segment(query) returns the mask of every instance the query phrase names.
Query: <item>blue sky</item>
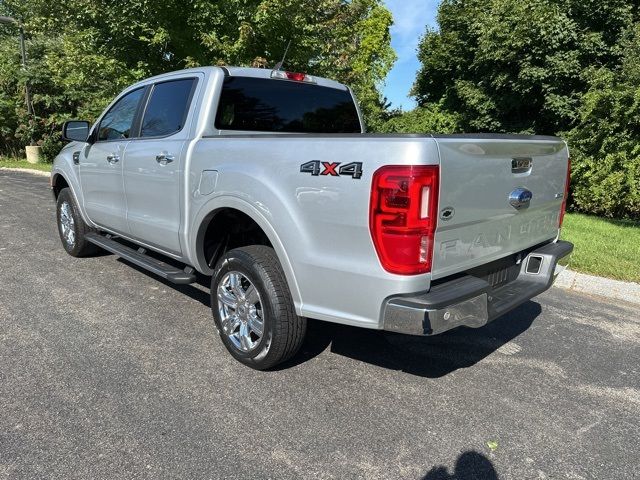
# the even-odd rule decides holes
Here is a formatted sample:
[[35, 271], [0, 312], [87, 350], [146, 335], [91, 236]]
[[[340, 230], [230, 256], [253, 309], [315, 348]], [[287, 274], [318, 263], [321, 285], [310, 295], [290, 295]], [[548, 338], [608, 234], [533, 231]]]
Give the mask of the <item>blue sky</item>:
[[415, 101], [407, 96], [414, 81], [416, 73], [419, 67], [416, 50], [420, 38], [424, 33], [427, 25], [433, 26], [437, 25], [435, 19], [439, 0], [385, 0], [384, 2], [394, 16], [394, 24], [391, 29], [392, 45], [397, 54], [398, 58], [387, 78], [384, 93], [388, 100], [392, 102], [392, 107], [401, 107], [406, 111], [415, 107]]

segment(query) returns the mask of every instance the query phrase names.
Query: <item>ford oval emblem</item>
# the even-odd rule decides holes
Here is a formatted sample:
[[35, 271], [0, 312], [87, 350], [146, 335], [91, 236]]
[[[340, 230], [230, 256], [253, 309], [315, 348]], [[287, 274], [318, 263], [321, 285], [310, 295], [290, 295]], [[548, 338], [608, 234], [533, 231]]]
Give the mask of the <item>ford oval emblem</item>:
[[518, 187], [509, 194], [509, 202], [514, 208], [519, 209], [523, 208], [528, 207], [533, 196], [533, 193], [527, 189], [522, 187]]

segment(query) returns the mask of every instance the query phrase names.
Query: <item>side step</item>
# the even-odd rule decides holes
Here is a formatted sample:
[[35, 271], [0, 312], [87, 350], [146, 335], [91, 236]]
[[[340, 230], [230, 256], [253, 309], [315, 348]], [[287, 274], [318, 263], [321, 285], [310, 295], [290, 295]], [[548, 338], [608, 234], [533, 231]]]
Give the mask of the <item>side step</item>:
[[196, 281], [195, 273], [182, 270], [144, 254], [145, 250], [141, 249], [137, 251], [122, 244], [108, 237], [92, 232], [85, 235], [86, 240], [128, 261], [157, 275], [175, 284], [190, 284]]

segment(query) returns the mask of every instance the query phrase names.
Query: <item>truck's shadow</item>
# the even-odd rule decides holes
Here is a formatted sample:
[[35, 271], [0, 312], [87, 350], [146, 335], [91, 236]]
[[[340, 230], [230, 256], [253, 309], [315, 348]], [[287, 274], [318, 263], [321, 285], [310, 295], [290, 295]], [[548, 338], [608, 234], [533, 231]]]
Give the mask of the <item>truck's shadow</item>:
[[[419, 376], [433, 378], [441, 377], [461, 368], [470, 367], [528, 329], [541, 311], [540, 305], [533, 301], [529, 301], [514, 310], [479, 329], [460, 328], [432, 337], [420, 337], [352, 327], [325, 322], [309, 320], [306, 339], [299, 353], [292, 359], [278, 366], [275, 370], [287, 369], [303, 363], [317, 356], [329, 348], [331, 352], [381, 367], [404, 372]], [[198, 274], [197, 279], [198, 288], [193, 285], [174, 285], [134, 265], [120, 259], [118, 260], [207, 306], [210, 304], [209, 290], [210, 278]]]
[[309, 328], [306, 340], [299, 354], [291, 360], [280, 367], [286, 369], [305, 362], [329, 348], [331, 352], [381, 367], [404, 372], [419, 376], [433, 378], [441, 377], [461, 368], [470, 367], [528, 329], [541, 311], [540, 304], [529, 301], [486, 326], [478, 329], [459, 328], [443, 334], [431, 337], [418, 337], [364, 329], [316, 321], [309, 321]]

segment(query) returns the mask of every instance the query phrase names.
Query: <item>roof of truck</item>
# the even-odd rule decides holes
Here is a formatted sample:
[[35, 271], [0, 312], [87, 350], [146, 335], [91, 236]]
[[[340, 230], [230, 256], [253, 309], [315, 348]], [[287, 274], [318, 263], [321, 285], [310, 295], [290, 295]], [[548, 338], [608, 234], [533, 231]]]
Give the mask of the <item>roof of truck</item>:
[[[264, 68], [256, 68], [227, 66], [205, 66], [169, 72], [158, 75], [142, 80], [134, 85], [150, 83], [148, 82], [160, 80], [165, 78], [169, 78], [176, 75], [190, 72], [197, 73], [211, 74], [219, 72], [229, 76], [264, 78], [271, 78], [273, 70]], [[344, 90], [348, 90], [348, 87], [336, 81], [314, 75], [310, 75], [317, 85]]]

